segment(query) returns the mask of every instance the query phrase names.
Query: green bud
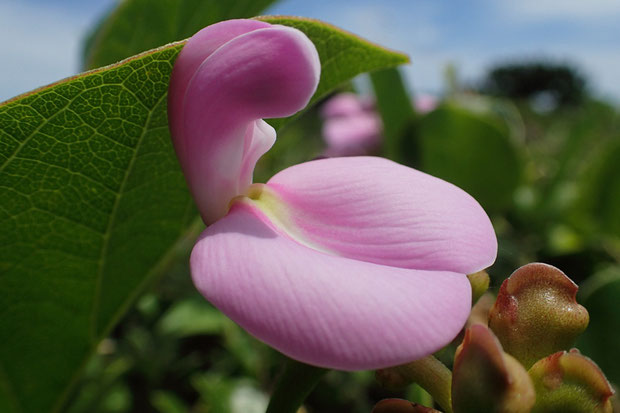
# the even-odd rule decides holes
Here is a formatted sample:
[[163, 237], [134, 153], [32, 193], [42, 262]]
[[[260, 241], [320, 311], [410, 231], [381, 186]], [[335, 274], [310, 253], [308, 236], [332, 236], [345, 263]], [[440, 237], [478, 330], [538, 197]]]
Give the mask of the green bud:
[[537, 396], [533, 413], [613, 413], [612, 398], [614, 391], [602, 372], [594, 362], [574, 349], [569, 352], [563, 351], [551, 355], [535, 363], [528, 372], [534, 384]]
[[454, 362], [452, 388], [452, 405], [454, 413], [478, 413], [482, 412], [493, 413], [528, 413], [535, 403], [535, 395], [532, 383], [526, 371], [521, 364], [511, 356], [503, 352], [500, 342], [487, 327], [480, 324], [474, 324], [466, 330], [464, 341], [457, 349]]
[[427, 407], [402, 399], [384, 399], [377, 403], [373, 409], [371, 413], [440, 413], [440, 412], [432, 408]]
[[475, 304], [482, 295], [488, 290], [490, 282], [490, 278], [487, 272], [483, 270], [472, 274], [468, 274], [467, 276], [472, 288], [472, 304]]
[[541, 358], [558, 351], [570, 348], [577, 336], [583, 332], [587, 326], [589, 319], [587, 310], [576, 302], [577, 285], [560, 270], [550, 265], [539, 263], [530, 263], [516, 270], [501, 286], [495, 304], [491, 310], [488, 325], [499, 339], [505, 351], [513, 356], [527, 368]]

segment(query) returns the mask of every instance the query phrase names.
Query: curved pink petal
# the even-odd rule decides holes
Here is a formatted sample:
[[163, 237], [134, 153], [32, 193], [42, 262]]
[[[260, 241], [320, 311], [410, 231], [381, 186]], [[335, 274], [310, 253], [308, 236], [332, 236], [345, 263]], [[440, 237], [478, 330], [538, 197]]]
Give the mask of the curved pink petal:
[[320, 72], [320, 62], [314, 45], [303, 33], [293, 28], [243, 20], [222, 23], [206, 28], [190, 40], [178, 58], [171, 79], [169, 103], [169, 119], [174, 146], [190, 188], [204, 220], [208, 224], [225, 215], [228, 204], [233, 197], [242, 193], [251, 183], [254, 166], [258, 158], [271, 147], [275, 139], [275, 131], [260, 118], [289, 116], [306, 106], [317, 86]]
[[183, 109], [183, 102], [188, 85], [195, 72], [205, 59], [221, 46], [227, 42], [238, 36], [254, 30], [270, 27], [270, 24], [256, 20], [244, 19], [238, 19], [224, 21], [208, 26], [198, 32], [188, 40], [176, 60], [173, 69], [169, 85], [168, 102], [169, 124], [172, 136], [179, 137], [173, 141], [179, 154], [184, 152], [184, 139], [180, 138], [183, 134], [182, 130], [181, 113]]
[[308, 248], [279, 233], [260, 211], [249, 201], [235, 203], [228, 215], [205, 230], [194, 248], [191, 257], [192, 276], [197, 287], [208, 300], [249, 332], [290, 357], [315, 365], [346, 370], [373, 369], [400, 364], [428, 355], [450, 342], [462, 327], [470, 311], [471, 289], [466, 277], [452, 272], [413, 270], [391, 267], [330, 255]]
[[402, 268], [450, 271], [466, 274], [476, 272], [489, 266], [494, 262], [497, 251], [497, 241], [491, 222], [482, 208], [470, 195], [450, 183], [382, 158], [369, 157], [323, 159], [296, 165], [282, 171], [269, 180], [265, 189], [275, 195], [282, 205], [283, 222], [287, 222], [287, 230], [298, 239], [318, 249], [349, 258]]

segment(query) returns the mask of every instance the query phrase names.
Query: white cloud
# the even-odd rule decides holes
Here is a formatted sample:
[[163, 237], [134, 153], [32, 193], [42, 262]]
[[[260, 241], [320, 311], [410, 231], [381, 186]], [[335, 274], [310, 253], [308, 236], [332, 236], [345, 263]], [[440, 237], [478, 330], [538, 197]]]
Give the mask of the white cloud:
[[615, 18], [620, 17], [620, 1], [616, 0], [521, 0], [517, 1], [506, 1], [492, 2], [512, 18], [517, 18], [531, 20], [551, 20], [556, 19], [586, 21]]
[[[448, 40], [440, 23], [436, 23], [438, 10], [427, 4], [421, 11], [416, 6], [415, 13], [407, 13], [403, 16], [398, 16], [399, 10], [380, 4], [358, 5], [340, 9], [332, 15], [339, 17], [334, 23], [375, 42], [406, 53], [411, 56], [412, 64], [402, 67], [410, 87], [419, 92], [440, 94], [444, 87], [444, 70], [448, 64], [455, 64], [460, 78], [468, 82], [479, 81], [489, 68], [496, 64], [508, 61], [548, 58], [554, 61], [570, 63], [583, 71], [596, 94], [620, 101], [620, 84], [617, 80], [617, 70], [620, 66], [620, 54], [617, 49], [598, 45], [589, 48], [566, 41], [557, 44], [532, 42], [530, 38], [524, 37], [523, 45], [511, 48], [507, 53], [506, 48], [488, 46], [479, 43], [468, 45]], [[620, 1], [596, 0], [589, 2], [565, 0], [563, 9], [557, 1], [551, 2], [544, 0], [523, 0], [519, 2], [501, 2], [501, 4], [525, 5], [530, 11], [521, 10], [522, 13], [536, 13], [543, 20], [545, 13], [555, 16], [559, 13], [579, 15], [581, 4], [588, 3], [588, 16], [607, 15], [620, 9]], [[516, 24], [511, 16], [502, 16], [502, 20]], [[521, 24], [523, 32], [528, 30], [527, 25]], [[552, 2], [556, 5], [555, 9], [551, 7]], [[502, 36], [502, 32], [495, 35]]]
[[[403, 14], [401, 9], [385, 4], [355, 2], [357, 3], [347, 5], [342, 11], [341, 20], [344, 27], [351, 27], [351, 30], [374, 42], [394, 48], [402, 48], [403, 46], [423, 48], [432, 47], [440, 37], [440, 30], [433, 22], [438, 11], [436, 5], [419, 2], [416, 6], [415, 14]], [[407, 36], [402, 36], [404, 27], [406, 30]]]
[[[452, 58], [444, 53], [440, 53], [441, 28], [435, 24], [438, 9], [436, 3], [426, 2], [416, 3], [415, 13], [407, 13], [403, 14], [401, 9], [389, 4], [361, 2], [350, 3], [344, 2], [331, 4], [321, 13], [315, 17], [327, 21], [380, 45], [402, 52], [410, 56], [413, 64], [402, 66], [408, 85], [412, 88], [426, 92], [437, 93], [442, 89], [442, 69]], [[357, 86], [365, 89], [370, 87], [363, 82], [358, 82]]]
[[82, 37], [88, 28], [90, 21], [82, 16], [67, 14], [43, 3], [31, 4], [25, 2], [3, 1], [0, 5], [0, 27], [2, 27], [2, 36], [0, 40], [0, 52], [3, 63], [0, 70], [0, 102], [14, 96], [74, 74], [79, 70], [79, 57]]
[[[440, 5], [431, 1], [420, 1], [409, 7], [395, 7], [393, 2], [373, 2], [361, 0], [356, 2], [338, 1], [318, 2], [312, 8], [303, 3], [312, 16], [332, 23], [382, 45], [405, 52], [411, 56], [412, 64], [403, 67], [410, 85], [417, 91], [439, 93], [443, 88], [443, 71], [447, 63], [455, 63], [462, 78], [470, 80], [480, 78], [489, 66], [502, 60], [536, 56], [549, 56], [575, 63], [584, 70], [596, 92], [620, 100], [620, 84], [616, 73], [620, 65], [620, 54], [616, 48], [596, 44], [589, 48], [571, 43], [567, 38], [564, 44], [532, 44], [531, 37], [524, 36], [523, 45], [512, 49], [508, 55], [504, 49], [490, 48], [481, 43], [468, 45], [454, 39], [448, 39], [445, 30], [449, 28], [451, 16], [442, 16]], [[0, 70], [0, 101], [79, 72], [81, 39], [103, 7], [112, 4], [115, 0], [99, 0], [99, 10], [72, 12], [60, 2], [34, 4], [18, 0], [0, 0], [0, 25], [3, 35], [0, 39], [0, 54], [3, 63]], [[510, 24], [519, 29], [527, 31], [527, 23], [514, 20], [517, 16], [540, 20], [571, 16], [593, 22], [612, 16], [620, 16], [620, 0], [521, 0], [517, 2], [493, 0], [487, 4], [489, 14], [488, 18], [494, 18], [503, 24]], [[277, 12], [295, 14], [295, 2], [283, 2]], [[501, 40], [502, 32], [494, 33], [494, 40]]]

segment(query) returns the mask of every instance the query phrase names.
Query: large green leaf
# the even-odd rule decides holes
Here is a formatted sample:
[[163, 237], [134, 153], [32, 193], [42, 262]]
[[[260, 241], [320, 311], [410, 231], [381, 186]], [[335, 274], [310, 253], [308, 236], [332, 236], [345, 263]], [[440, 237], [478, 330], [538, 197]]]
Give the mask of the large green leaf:
[[173, 41], [189, 37], [205, 26], [220, 21], [235, 18], [245, 18], [255, 16], [261, 13], [276, 0], [129, 0], [124, 0], [117, 8], [98, 25], [86, 41], [84, 53], [84, 68], [95, 68], [117, 62], [128, 57]]
[[428, 114], [419, 121], [417, 132], [420, 166], [424, 171], [453, 183], [465, 190], [477, 199], [486, 210], [493, 212], [501, 211], [511, 205], [514, 191], [519, 183], [521, 174], [521, 166], [516, 148], [511, 141], [507, 128], [503, 128], [494, 118], [473, 113], [459, 107], [446, 105]]
[[[0, 104], [0, 292], [2, 299], [0, 310], [0, 412], [44, 412], [60, 408], [81, 368], [98, 343], [109, 331], [139, 293], [174, 254], [174, 245], [184, 238], [196, 214], [171, 146], [166, 117], [166, 92], [172, 65], [183, 44], [179, 42], [150, 51], [114, 65], [79, 75]], [[277, 18], [268, 20], [297, 27], [308, 34], [317, 46], [322, 60], [322, 80], [314, 100], [350, 77], [366, 71], [392, 66], [406, 60], [404, 56], [381, 48], [320, 22], [293, 18]]]
[[119, 65], [77, 76], [0, 105], [1, 172], [0, 181], [0, 246], [2, 306], [0, 310], [1, 372], [3, 376], [0, 400], [1, 411], [43, 412], [50, 410], [93, 348], [106, 333], [175, 242], [185, 231], [195, 212], [184, 181], [171, 148], [166, 115], [166, 89], [173, 62], [182, 45], [177, 43], [136, 57]]

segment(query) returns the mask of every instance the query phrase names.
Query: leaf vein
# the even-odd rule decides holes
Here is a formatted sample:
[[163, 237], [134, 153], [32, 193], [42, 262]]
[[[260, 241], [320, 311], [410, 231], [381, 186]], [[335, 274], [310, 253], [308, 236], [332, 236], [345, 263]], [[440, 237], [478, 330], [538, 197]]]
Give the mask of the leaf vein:
[[[99, 311], [101, 295], [102, 281], [105, 262], [105, 257], [107, 253], [110, 239], [110, 234], [113, 228], [117, 214], [117, 210], [120, 203], [121, 196], [125, 190], [126, 185], [133, 168], [134, 163], [137, 157], [137, 153], [149, 129], [148, 127], [153, 111], [150, 111], [148, 115], [141, 135], [138, 140], [132, 157], [126, 171], [120, 187], [115, 199], [113, 207], [107, 227], [103, 235], [103, 243], [99, 260], [99, 268], [97, 274], [91, 314], [91, 341], [93, 344], [97, 341], [98, 319], [97, 321]], [[165, 93], [159, 97], [154, 107], [155, 107], [168, 95]]]

